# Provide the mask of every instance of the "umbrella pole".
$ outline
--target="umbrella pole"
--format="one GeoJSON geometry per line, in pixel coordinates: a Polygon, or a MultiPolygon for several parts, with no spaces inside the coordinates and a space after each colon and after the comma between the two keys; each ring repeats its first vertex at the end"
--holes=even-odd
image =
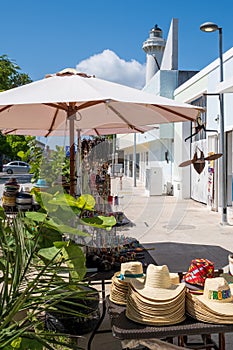
{"type": "Polygon", "coordinates": [[[78,147],[76,155],[76,160],[77,178],[77,183],[76,187],[77,195],[81,195],[82,193],[82,171],[81,154],[81,134],[80,129],[77,129],[77,141],[78,147]]]}
{"type": "Polygon", "coordinates": [[[75,170],[75,154],[74,135],[74,129],[75,113],[72,109],[71,111],[68,111],[69,126],[70,140],[70,195],[75,196],[75,185],[76,181],[75,170]]]}

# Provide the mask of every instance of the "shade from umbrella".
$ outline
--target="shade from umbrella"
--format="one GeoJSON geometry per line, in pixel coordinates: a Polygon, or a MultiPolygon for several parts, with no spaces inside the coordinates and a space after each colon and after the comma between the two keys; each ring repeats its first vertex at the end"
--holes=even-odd
{"type": "Polygon", "coordinates": [[[69,121],[70,148],[70,168],[71,194],[74,194],[75,187],[74,148],[74,133],[76,129],[86,130],[90,129],[94,130],[101,126],[106,126],[116,124],[122,128],[135,130],[139,127],[150,125],[165,123],[187,121],[194,121],[198,115],[200,108],[195,106],[179,102],[122,85],[99,79],[76,71],[72,69],[66,69],[53,75],[49,75],[44,79],[0,93],[0,128],[3,132],[16,134],[45,136],[60,135],[67,127],[69,121]]]}

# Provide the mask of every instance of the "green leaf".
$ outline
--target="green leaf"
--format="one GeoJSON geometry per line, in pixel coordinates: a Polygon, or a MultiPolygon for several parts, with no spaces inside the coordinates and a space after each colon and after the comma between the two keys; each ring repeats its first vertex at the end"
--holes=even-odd
{"type": "Polygon", "coordinates": [[[72,234],[80,236],[87,237],[91,235],[87,233],[80,230],[76,228],[73,228],[67,225],[60,225],[58,226],[60,231],[61,232],[65,234],[72,234]]]}
{"type": "Polygon", "coordinates": [[[23,151],[19,151],[17,154],[19,158],[20,157],[22,159],[24,159],[25,153],[23,151]]]}
{"type": "Polygon", "coordinates": [[[22,338],[22,342],[21,345],[20,350],[30,349],[31,350],[43,350],[44,348],[43,344],[36,339],[24,338],[22,338]]]}
{"type": "Polygon", "coordinates": [[[73,270],[70,271],[70,275],[72,279],[72,280],[76,280],[81,281],[84,277],[86,273],[86,259],[84,254],[82,250],[77,244],[71,243],[63,247],[63,254],[66,259],[66,262],[68,266],[73,270]]]}
{"type": "Polygon", "coordinates": [[[26,211],[25,216],[28,218],[34,221],[39,222],[45,222],[45,221],[47,218],[47,214],[39,212],[27,212],[26,211]]]}
{"type": "Polygon", "coordinates": [[[93,226],[99,228],[106,228],[104,229],[110,228],[110,229],[116,224],[116,220],[114,216],[104,217],[106,216],[94,216],[96,217],[86,218],[82,218],[80,221],[85,224],[91,226],[93,226]]]}
{"type": "Polygon", "coordinates": [[[50,199],[49,203],[54,205],[66,207],[66,206],[73,207],[71,206],[76,206],[76,202],[77,200],[75,198],[68,194],[60,194],[50,199]]]}
{"type": "Polygon", "coordinates": [[[5,219],[6,218],[5,211],[1,206],[0,208],[0,219],[5,219]]]}
{"type": "Polygon", "coordinates": [[[84,194],[80,196],[77,200],[77,206],[86,210],[93,210],[95,206],[96,203],[94,197],[92,195],[86,194],[84,194]]]}
{"type": "Polygon", "coordinates": [[[52,247],[44,248],[40,249],[38,252],[38,254],[39,256],[44,258],[49,261],[50,259],[50,261],[54,260],[56,256],[57,256],[57,257],[56,261],[60,261],[61,257],[62,256],[58,256],[59,251],[61,251],[61,249],[56,248],[58,247],[53,246],[52,247]]]}
{"type": "Polygon", "coordinates": [[[11,342],[11,346],[15,349],[19,349],[21,346],[22,338],[20,337],[16,339],[15,339],[11,342]]]}

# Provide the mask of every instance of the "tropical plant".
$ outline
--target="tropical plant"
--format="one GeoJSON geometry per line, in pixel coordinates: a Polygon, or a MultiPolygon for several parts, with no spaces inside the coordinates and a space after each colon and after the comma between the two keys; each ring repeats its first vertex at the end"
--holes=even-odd
{"type": "MultiPolygon", "coordinates": [[[[40,258],[38,254],[38,243],[40,236],[40,232],[32,237],[19,215],[9,221],[1,209],[0,232],[0,244],[1,248],[0,261],[1,282],[0,295],[0,310],[1,314],[0,327],[0,348],[5,350],[20,349],[40,350],[45,349],[55,349],[58,344],[62,344],[55,335],[49,332],[44,329],[44,314],[49,310],[56,310],[56,304],[62,299],[63,300],[75,293],[76,297],[80,294],[80,298],[87,297],[82,288],[83,284],[76,281],[74,290],[70,282],[59,275],[66,272],[60,260],[55,258],[60,254],[58,253],[45,263],[40,258]],[[64,290],[62,295],[55,291],[64,290]]],[[[63,343],[67,348],[74,349],[78,347],[73,345],[68,346],[63,343]]]]}
{"type": "Polygon", "coordinates": [[[64,342],[57,333],[46,331],[44,325],[44,315],[48,312],[55,312],[77,317],[86,317],[84,312],[72,307],[73,301],[81,305],[83,311],[83,300],[93,299],[93,293],[85,289],[86,285],[83,280],[86,273],[85,256],[82,247],[69,240],[63,240],[63,234],[88,235],[77,228],[77,224],[87,225],[109,229],[115,224],[115,218],[93,217],[87,218],[87,213],[93,213],[95,202],[91,196],[82,196],[76,200],[71,196],[58,193],[37,193],[37,199],[41,205],[41,212],[34,212],[20,213],[14,218],[7,218],[2,208],[0,212],[0,310],[1,315],[0,326],[0,348],[7,350],[18,349],[23,350],[28,349],[32,350],[55,349],[59,346],[63,349],[77,349],[77,344],[64,342]],[[67,300],[66,306],[61,310],[60,302],[67,300]]]}
{"type": "MultiPolygon", "coordinates": [[[[35,197],[36,201],[40,206],[40,209],[36,212],[26,212],[25,215],[24,221],[32,235],[39,230],[41,231],[39,243],[40,248],[44,248],[43,253],[44,258],[47,252],[49,258],[51,258],[51,254],[55,254],[61,247],[64,243],[64,255],[69,256],[69,251],[71,255],[73,255],[72,250],[76,250],[80,249],[79,245],[72,242],[75,241],[75,237],[78,236],[81,245],[85,245],[85,238],[90,235],[85,228],[90,227],[102,229],[109,231],[116,224],[116,220],[114,216],[106,216],[98,215],[95,211],[95,200],[93,196],[88,194],[84,194],[78,197],[77,199],[70,195],[63,192],[59,186],[55,186],[50,189],[51,192],[38,192],[35,188],[31,191],[35,197]],[[64,235],[70,239],[70,243],[67,247],[62,240],[64,235]],[[57,243],[55,242],[59,242],[58,247],[56,247],[57,243]]],[[[79,260],[78,250],[76,253],[77,261],[79,260]]],[[[76,270],[80,270],[80,266],[77,266],[76,270]]]]}

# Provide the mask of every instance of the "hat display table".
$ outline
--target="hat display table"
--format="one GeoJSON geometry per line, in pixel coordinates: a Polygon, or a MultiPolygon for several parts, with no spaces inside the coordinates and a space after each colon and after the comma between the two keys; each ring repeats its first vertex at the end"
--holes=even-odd
{"type": "MultiPolygon", "coordinates": [[[[106,304],[106,285],[108,285],[112,283],[111,279],[116,271],[112,270],[107,271],[88,272],[85,279],[88,283],[90,285],[100,285],[101,287],[101,291],[102,313],[99,320],[99,321],[95,328],[93,330],[90,336],[88,341],[87,350],[91,350],[92,346],[92,343],[96,334],[101,333],[108,333],[113,331],[110,329],[105,330],[101,330],[99,329],[105,317],[107,309],[106,304]]],[[[147,250],[145,250],[145,253],[143,261],[143,267],[144,271],[145,271],[148,265],[151,264],[156,264],[155,260],[153,259],[147,250]]]]}
{"type": "MultiPolygon", "coordinates": [[[[172,341],[176,337],[180,346],[192,349],[206,349],[225,350],[225,333],[229,333],[233,332],[233,324],[220,324],[206,323],[195,320],[187,316],[185,320],[178,324],[174,325],[160,326],[140,324],[127,318],[125,314],[126,308],[124,305],[118,305],[111,301],[108,295],[106,298],[106,284],[110,284],[114,271],[91,273],[86,278],[95,285],[97,280],[102,286],[103,314],[99,323],[92,333],[88,343],[88,350],[91,350],[91,345],[94,338],[97,333],[101,333],[112,332],[113,336],[125,343],[129,340],[152,339],[164,339],[172,341]],[[103,330],[98,330],[106,313],[110,316],[111,329],[103,330]],[[201,337],[202,343],[190,343],[190,336],[201,337]],[[218,341],[213,342],[213,334],[215,334],[214,339],[218,338],[218,341]]],[[[162,249],[165,245],[165,243],[152,243],[150,244],[143,244],[145,251],[144,268],[150,264],[161,265],[164,258],[169,264],[172,272],[182,271],[186,271],[191,261],[196,255],[199,250],[200,245],[196,245],[197,249],[195,251],[195,245],[190,245],[190,249],[183,249],[187,246],[181,243],[180,247],[176,245],[176,251],[172,243],[167,244],[165,255],[162,249]],[[172,248],[168,245],[172,244],[172,248]],[[173,254],[169,254],[172,250],[173,254]]],[[[220,269],[225,266],[225,262],[228,256],[227,251],[214,246],[202,246],[202,256],[207,257],[215,261],[216,260],[215,268],[220,269]]],[[[182,277],[183,273],[178,274],[182,277]]]]}
{"type": "Polygon", "coordinates": [[[182,346],[187,346],[188,348],[192,348],[192,343],[186,343],[186,337],[190,335],[203,335],[203,339],[207,343],[202,346],[197,347],[197,343],[193,345],[195,349],[211,349],[225,350],[225,340],[224,333],[233,332],[233,325],[213,324],[206,323],[197,321],[188,316],[185,321],[184,321],[177,325],[161,326],[152,326],[140,324],[132,321],[127,318],[125,314],[126,307],[124,306],[118,305],[110,301],[109,296],[107,296],[106,299],[107,311],[110,318],[113,336],[122,341],[134,339],[151,339],[155,338],[160,339],[165,339],[178,337],[179,345],[182,346]],[[217,345],[211,338],[211,334],[219,334],[219,340],[217,345]]]}

